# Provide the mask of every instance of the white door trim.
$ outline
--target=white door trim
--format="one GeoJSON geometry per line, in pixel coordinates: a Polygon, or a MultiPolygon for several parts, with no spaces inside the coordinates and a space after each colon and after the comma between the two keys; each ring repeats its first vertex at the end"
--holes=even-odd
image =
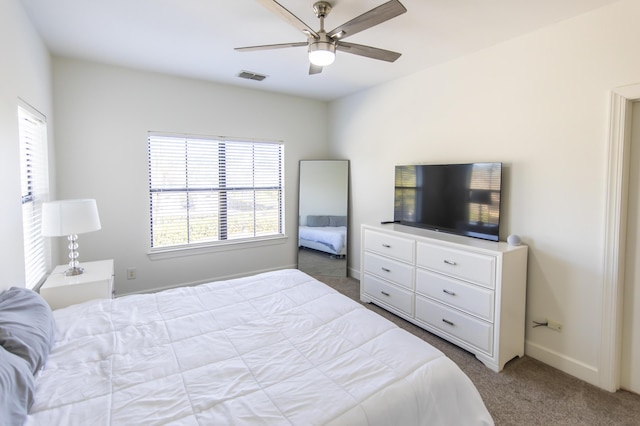
{"type": "Polygon", "coordinates": [[[601,344],[599,368],[600,387],[612,392],[616,391],[620,385],[620,372],[623,296],[624,282],[625,238],[628,188],[631,111],[631,103],[636,100],[640,100],[640,83],[615,89],[611,92],[610,107],[610,119],[608,147],[608,167],[605,222],[604,251],[604,276],[602,300],[601,344]]]}

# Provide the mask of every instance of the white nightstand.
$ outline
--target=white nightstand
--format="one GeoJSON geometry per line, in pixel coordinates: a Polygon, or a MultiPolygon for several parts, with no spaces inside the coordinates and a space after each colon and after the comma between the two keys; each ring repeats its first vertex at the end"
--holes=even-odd
{"type": "Polygon", "coordinates": [[[52,309],[57,309],[94,299],[109,298],[113,298],[114,288],[114,262],[112,259],[100,261],[81,263],[80,266],[84,268],[84,274],[73,276],[65,276],[65,271],[70,267],[67,265],[59,265],[54,269],[40,289],[40,294],[48,303],[52,309]]]}

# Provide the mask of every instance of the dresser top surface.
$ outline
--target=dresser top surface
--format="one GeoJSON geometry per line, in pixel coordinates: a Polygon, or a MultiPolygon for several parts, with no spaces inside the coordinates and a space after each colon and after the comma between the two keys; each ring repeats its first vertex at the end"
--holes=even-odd
{"type": "Polygon", "coordinates": [[[506,252],[520,250],[527,250],[527,245],[512,246],[505,242],[497,242],[485,240],[477,238],[463,236],[421,228],[414,227],[398,224],[387,224],[373,225],[363,224],[362,227],[368,229],[375,230],[383,232],[388,231],[405,234],[409,237],[422,237],[427,238],[441,242],[448,243],[452,246],[463,246],[469,248],[473,248],[495,252],[506,252]]]}

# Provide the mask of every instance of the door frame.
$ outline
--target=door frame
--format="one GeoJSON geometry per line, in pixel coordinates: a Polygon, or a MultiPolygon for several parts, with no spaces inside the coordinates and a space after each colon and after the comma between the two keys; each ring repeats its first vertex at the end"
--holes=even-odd
{"type": "Polygon", "coordinates": [[[626,232],[628,189],[631,116],[631,103],[640,99],[640,83],[617,88],[611,91],[610,102],[610,117],[608,141],[608,166],[605,221],[603,288],[602,299],[601,344],[599,368],[600,387],[614,393],[620,386],[621,350],[622,342],[622,326],[626,232]]]}

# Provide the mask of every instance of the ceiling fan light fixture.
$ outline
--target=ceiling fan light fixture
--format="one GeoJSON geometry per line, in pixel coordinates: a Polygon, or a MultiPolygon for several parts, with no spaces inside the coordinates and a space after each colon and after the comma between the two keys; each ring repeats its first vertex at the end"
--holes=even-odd
{"type": "Polygon", "coordinates": [[[351,43],[342,43],[343,39],[387,21],[408,11],[398,0],[388,0],[384,3],[354,18],[329,32],[325,31],[324,21],[332,8],[332,4],[325,0],[316,1],[313,6],[314,11],[320,22],[320,27],[318,31],[313,29],[275,0],[259,0],[263,5],[278,15],[298,30],[307,36],[307,42],[285,43],[234,48],[239,51],[247,51],[264,50],[307,46],[310,64],[309,75],[321,73],[324,66],[332,64],[335,60],[336,50],[373,59],[393,62],[402,55],[399,53],[373,47],[351,43]]]}
{"type": "Polygon", "coordinates": [[[333,63],[335,59],[335,45],[329,42],[323,41],[317,41],[310,44],[308,52],[309,52],[309,59],[311,63],[317,66],[325,66],[329,65],[333,63]]]}

